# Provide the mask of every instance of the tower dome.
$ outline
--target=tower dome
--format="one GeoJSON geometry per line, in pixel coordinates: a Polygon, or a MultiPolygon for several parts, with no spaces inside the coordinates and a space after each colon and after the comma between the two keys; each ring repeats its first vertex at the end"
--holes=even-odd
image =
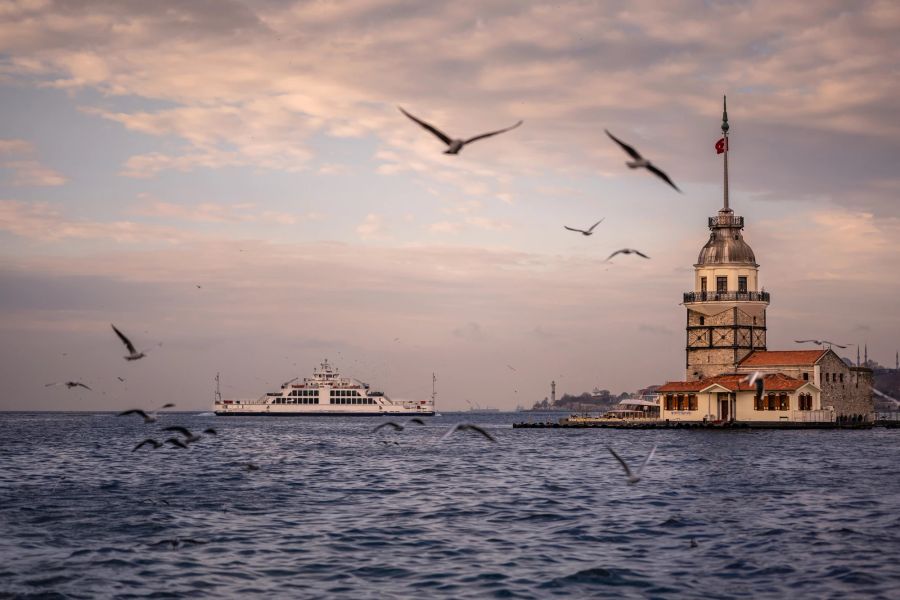
{"type": "Polygon", "coordinates": [[[743,227],[743,217],[733,216],[730,211],[721,210],[717,217],[709,218],[710,235],[709,239],[699,253],[697,265],[747,264],[756,266],[755,256],[752,249],[743,238],[741,231],[743,227]]]}

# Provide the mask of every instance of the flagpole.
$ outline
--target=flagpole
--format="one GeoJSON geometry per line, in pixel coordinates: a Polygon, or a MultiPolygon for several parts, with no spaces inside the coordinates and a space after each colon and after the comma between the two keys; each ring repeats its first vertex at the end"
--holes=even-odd
{"type": "Polygon", "coordinates": [[[726,98],[723,94],[723,118],[721,127],[724,138],[724,211],[729,211],[729,196],[728,173],[728,152],[729,148],[728,143],[728,136],[729,126],[727,116],[727,107],[726,98]]]}

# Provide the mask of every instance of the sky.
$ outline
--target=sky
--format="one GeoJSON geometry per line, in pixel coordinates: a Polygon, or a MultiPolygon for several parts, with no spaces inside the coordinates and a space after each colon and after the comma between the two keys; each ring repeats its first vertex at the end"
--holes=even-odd
{"type": "Polygon", "coordinates": [[[309,375],[323,358],[395,398],[427,398],[436,372],[439,409],[528,406],[546,396],[554,379],[559,395],[601,389],[628,391],[684,377],[684,292],[693,289],[693,265],[708,236],[706,222],[722,205],[722,163],[713,146],[719,138],[723,93],[729,97],[731,206],[746,219],[745,238],[755,251],[762,285],[770,294],[768,348],[794,349],[794,339],[816,338],[867,345],[870,358],[892,365],[900,340],[900,207],[900,4],[890,1],[791,3],[778,1],[582,2],[362,0],[305,2],[0,0],[0,410],[112,410],[174,402],[184,410],[210,410],[217,371],[227,398],[254,398],[295,376],[309,375]],[[401,115],[398,106],[460,138],[525,121],[519,128],[445,156],[442,143],[401,115]],[[684,193],[680,195],[644,170],[631,171],[604,128],[633,144],[671,176],[684,193]],[[150,352],[145,359],[127,363],[111,322],[150,352]],[[613,249],[638,248],[652,258],[623,256],[604,262],[613,249]],[[591,238],[567,231],[562,226],[585,227],[604,217],[591,238]],[[67,380],[84,381],[93,391],[44,385],[67,380]]]}

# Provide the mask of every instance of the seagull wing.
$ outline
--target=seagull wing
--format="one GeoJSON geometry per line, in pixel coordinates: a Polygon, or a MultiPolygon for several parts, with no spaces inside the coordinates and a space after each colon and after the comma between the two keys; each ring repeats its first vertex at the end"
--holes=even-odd
{"type": "Polygon", "coordinates": [[[181,426],[170,426],[163,429],[163,431],[173,431],[179,433],[183,435],[187,438],[194,438],[193,434],[186,428],[181,426]]]}
{"type": "Polygon", "coordinates": [[[208,428],[203,431],[204,434],[214,435],[217,435],[217,431],[213,428],[208,428]]]}
{"type": "Polygon", "coordinates": [[[92,391],[90,387],[83,383],[79,382],[74,382],[74,385],[71,387],[82,387],[90,391],[92,391]]]}
{"type": "Polygon", "coordinates": [[[608,136],[614,141],[627,153],[635,160],[641,160],[642,156],[631,146],[616,137],[607,130],[605,130],[608,136]]]}
{"type": "Polygon", "coordinates": [[[839,348],[845,348],[848,346],[844,345],[841,345],[827,340],[823,340],[824,343],[828,343],[829,345],[838,347],[839,348]]]}
{"type": "Polygon", "coordinates": [[[169,438],[164,442],[170,443],[174,446],[184,449],[187,449],[188,447],[185,443],[180,440],[176,438],[169,438]]]}
{"type": "Polygon", "coordinates": [[[496,438],[484,429],[479,426],[473,424],[469,424],[464,426],[465,429],[477,432],[478,433],[487,439],[492,442],[496,442],[496,438]]]}
{"type": "Polygon", "coordinates": [[[117,417],[118,416],[125,416],[133,414],[136,414],[144,418],[145,420],[149,418],[146,412],[140,409],[131,409],[118,413],[117,417]]]}
{"type": "Polygon", "coordinates": [[[617,461],[621,464],[625,471],[628,477],[633,477],[632,472],[629,466],[611,447],[607,446],[607,448],[617,461]]]}
{"type": "Polygon", "coordinates": [[[657,448],[658,442],[653,447],[650,452],[638,468],[637,471],[637,475],[640,475],[645,467],[653,457],[657,448]]]}
{"type": "Polygon", "coordinates": [[[603,220],[606,218],[602,218],[594,224],[588,229],[588,232],[592,232],[596,226],[603,222],[603,220]]]}
{"type": "Polygon", "coordinates": [[[585,231],[580,229],[572,228],[568,226],[564,226],[564,228],[570,231],[582,233],[582,234],[586,233],[585,231]]]}
{"type": "Polygon", "coordinates": [[[607,262],[615,256],[622,253],[628,253],[623,249],[613,252],[606,260],[607,262]]]}
{"type": "Polygon", "coordinates": [[[407,423],[415,423],[421,425],[425,425],[425,423],[421,418],[415,417],[408,420],[407,423]]]}
{"type": "Polygon", "coordinates": [[[177,406],[173,403],[167,403],[163,405],[162,405],[159,410],[165,409],[167,408],[171,408],[177,406]]]}
{"type": "Polygon", "coordinates": [[[135,354],[136,352],[135,348],[131,341],[119,330],[113,325],[111,325],[114,331],[126,347],[131,354],[135,354]]]}
{"type": "Polygon", "coordinates": [[[631,252],[646,259],[649,259],[650,257],[643,253],[637,250],[632,249],[631,252]]]}
{"type": "Polygon", "coordinates": [[[457,423],[452,426],[444,433],[440,439],[440,441],[442,441],[449,437],[451,435],[460,428],[460,424],[457,423]]]}
{"type": "Polygon", "coordinates": [[[819,343],[815,340],[795,340],[795,343],[801,344],[804,343],[819,343]]]}
{"type": "Polygon", "coordinates": [[[475,141],[494,136],[514,129],[522,125],[523,121],[520,120],[512,126],[503,129],[482,134],[475,136],[464,141],[464,145],[471,143],[475,141]]]}
{"type": "Polygon", "coordinates": [[[653,173],[662,179],[680,193],[682,193],[681,191],[663,171],[656,167],[652,164],[648,164],[646,168],[653,173]]]}
{"type": "Polygon", "coordinates": [[[399,110],[410,119],[442,140],[445,144],[450,145],[452,142],[451,138],[435,127],[419,119],[407,112],[401,107],[397,106],[399,110]]]}
{"type": "Polygon", "coordinates": [[[155,440],[156,439],[148,438],[138,444],[133,448],[132,452],[134,452],[145,445],[150,444],[154,445],[154,449],[159,448],[162,444],[155,440]]]}
{"type": "Polygon", "coordinates": [[[392,421],[388,421],[377,426],[373,429],[373,433],[376,432],[385,427],[392,427],[395,431],[399,431],[403,430],[403,426],[397,423],[392,421]]]}

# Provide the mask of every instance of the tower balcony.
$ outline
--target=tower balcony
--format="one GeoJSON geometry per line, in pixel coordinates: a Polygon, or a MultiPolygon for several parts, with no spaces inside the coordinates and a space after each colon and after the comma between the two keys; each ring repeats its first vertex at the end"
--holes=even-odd
{"type": "Polygon", "coordinates": [[[715,228],[738,228],[743,229],[744,225],[744,220],[743,216],[736,216],[729,214],[720,214],[716,216],[708,218],[708,226],[710,229],[715,228]]]}
{"type": "Polygon", "coordinates": [[[761,302],[770,303],[770,292],[687,292],[683,294],[683,304],[702,302],[761,302]]]}

